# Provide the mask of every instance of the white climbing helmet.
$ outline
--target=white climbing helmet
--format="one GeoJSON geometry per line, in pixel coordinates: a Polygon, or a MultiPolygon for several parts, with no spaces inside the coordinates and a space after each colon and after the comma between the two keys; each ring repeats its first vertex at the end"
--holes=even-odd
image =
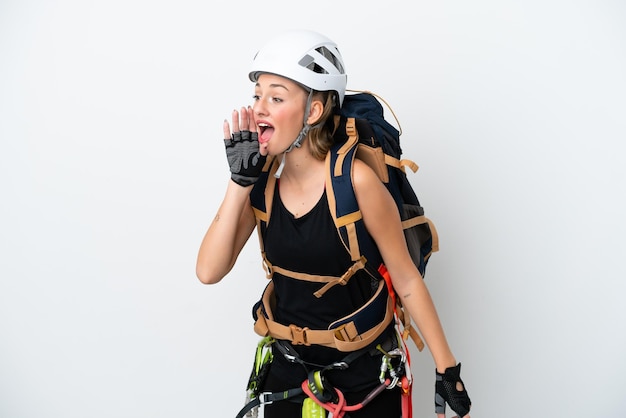
{"type": "Polygon", "coordinates": [[[339,101],[338,105],[341,106],[345,93],[347,81],[343,60],[336,44],[328,38],[316,32],[308,30],[290,30],[272,39],[259,50],[255,55],[249,77],[251,81],[256,82],[262,73],[271,73],[288,78],[316,91],[336,91],[339,101]]]}

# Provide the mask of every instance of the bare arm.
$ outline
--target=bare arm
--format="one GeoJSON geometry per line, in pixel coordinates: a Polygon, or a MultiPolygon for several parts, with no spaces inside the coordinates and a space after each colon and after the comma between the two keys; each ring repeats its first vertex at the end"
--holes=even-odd
{"type": "MultiPolygon", "coordinates": [[[[200,281],[206,284],[218,283],[233,267],[237,258],[255,227],[255,216],[248,196],[253,186],[243,186],[230,180],[224,198],[213,221],[209,227],[202,241],[197,258],[196,274],[200,281]]],[[[232,124],[235,132],[244,131],[249,129],[256,133],[256,128],[253,111],[250,107],[242,107],[239,112],[235,110],[232,114],[232,124]]],[[[230,125],[224,120],[223,128],[224,138],[231,138],[230,125]]]]}
{"type": "Polygon", "coordinates": [[[356,196],[366,227],[376,242],[379,248],[397,294],[400,298],[403,305],[414,320],[426,343],[433,357],[437,370],[444,372],[447,367],[456,366],[456,361],[449,347],[440,321],[430,294],[418,270],[411,260],[405,240],[398,211],[392,197],[373,171],[361,161],[356,160],[354,178],[356,196]]]}
{"type": "Polygon", "coordinates": [[[196,274],[200,281],[206,284],[218,283],[232,268],[239,254],[255,228],[255,217],[249,201],[249,194],[251,187],[242,187],[230,180],[224,199],[214,219],[204,237],[199,250],[196,267],[196,274]]]}

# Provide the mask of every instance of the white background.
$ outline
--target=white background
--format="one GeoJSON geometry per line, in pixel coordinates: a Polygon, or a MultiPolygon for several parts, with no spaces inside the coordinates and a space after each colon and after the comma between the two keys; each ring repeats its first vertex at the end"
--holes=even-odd
{"type": "MultiPolygon", "coordinates": [[[[194,275],[198,245],[220,201],[229,175],[221,142],[221,124],[233,108],[250,103],[253,88],[246,77],[255,50],[271,35],[286,28],[305,27],[325,33],[339,44],[349,72],[348,88],[373,90],[389,101],[401,121],[405,154],[422,167],[411,178],[429,215],[438,226],[442,250],[432,258],[426,278],[474,403],[472,417],[624,417],[625,328],[624,151],[626,136],[626,7],[622,1],[422,1],[407,3],[371,1],[239,2],[116,0],[5,0],[0,3],[0,412],[2,418],[167,418],[234,417],[242,403],[257,336],[253,333],[250,310],[265,285],[254,235],[231,275],[216,286],[203,286],[194,275]]],[[[433,416],[434,367],[429,353],[413,351],[415,417],[433,416]]]]}

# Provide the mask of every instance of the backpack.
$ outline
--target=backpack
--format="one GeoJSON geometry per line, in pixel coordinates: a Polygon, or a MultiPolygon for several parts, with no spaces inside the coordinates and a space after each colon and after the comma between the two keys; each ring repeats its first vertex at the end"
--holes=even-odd
{"type": "Polygon", "coordinates": [[[404,340],[411,336],[420,352],[424,345],[398,300],[375,243],[367,232],[359,210],[352,183],[352,164],[355,158],[359,158],[370,166],[386,186],[396,203],[401,219],[407,245],[413,261],[423,277],[431,254],[438,251],[438,236],[434,225],[424,214],[424,210],[406,175],[406,166],[416,173],[418,167],[414,162],[403,158],[400,143],[401,132],[385,119],[383,109],[378,97],[368,91],[345,95],[343,104],[334,116],[334,143],[326,158],[327,171],[326,190],[330,210],[339,235],[354,264],[341,278],[326,278],[299,272],[290,272],[273,265],[264,257],[263,238],[271,213],[271,202],[274,194],[275,180],[273,175],[278,165],[277,159],[268,159],[261,176],[255,185],[250,195],[257,222],[257,228],[265,270],[269,279],[275,270],[298,279],[325,282],[324,286],[315,294],[320,298],[329,287],[338,284],[345,284],[356,270],[366,269],[380,284],[373,297],[362,309],[330,325],[329,330],[314,331],[293,326],[286,327],[274,322],[271,308],[273,283],[268,284],[262,298],[254,307],[255,331],[261,336],[272,335],[277,338],[290,340],[296,344],[318,344],[331,346],[343,351],[352,351],[370,344],[389,324],[392,316],[396,318],[404,340]]]}

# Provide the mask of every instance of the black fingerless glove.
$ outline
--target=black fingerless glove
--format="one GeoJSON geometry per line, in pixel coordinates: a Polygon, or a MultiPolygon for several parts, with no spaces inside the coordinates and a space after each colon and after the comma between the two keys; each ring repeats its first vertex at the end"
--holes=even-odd
{"type": "Polygon", "coordinates": [[[466,390],[463,382],[460,377],[460,373],[461,363],[456,366],[447,368],[443,374],[439,373],[436,369],[435,398],[435,412],[439,414],[445,414],[446,402],[461,418],[469,413],[471,406],[471,401],[466,390]]]}
{"type": "Polygon", "coordinates": [[[266,156],[261,155],[259,151],[258,135],[257,132],[251,132],[246,130],[233,133],[230,139],[224,139],[227,157],[231,173],[231,179],[236,183],[245,187],[254,184],[258,179],[266,160],[266,156]]]}

